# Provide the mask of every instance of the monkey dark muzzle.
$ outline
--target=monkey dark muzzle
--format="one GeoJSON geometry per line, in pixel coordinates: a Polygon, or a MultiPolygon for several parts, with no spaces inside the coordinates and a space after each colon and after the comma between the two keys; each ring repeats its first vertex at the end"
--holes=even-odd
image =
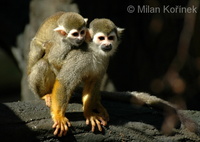
{"type": "Polygon", "coordinates": [[[112,45],[111,44],[109,45],[102,45],[101,48],[103,51],[107,52],[111,50],[112,50],[112,45]]]}
{"type": "Polygon", "coordinates": [[[79,45],[83,43],[84,39],[76,39],[75,41],[77,45],[79,45]]]}

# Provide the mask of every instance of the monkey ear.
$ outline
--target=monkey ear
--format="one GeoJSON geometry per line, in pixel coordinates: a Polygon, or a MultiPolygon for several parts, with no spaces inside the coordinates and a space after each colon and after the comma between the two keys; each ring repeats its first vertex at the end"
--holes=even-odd
{"type": "Polygon", "coordinates": [[[90,37],[93,37],[93,33],[94,34],[92,29],[88,29],[88,35],[89,33],[90,37]]]}
{"type": "Polygon", "coordinates": [[[117,30],[119,34],[122,34],[125,29],[123,28],[121,28],[117,27],[117,30]]]}
{"type": "Polygon", "coordinates": [[[62,26],[59,26],[53,30],[59,33],[64,36],[67,34],[64,27],[62,26]]]}
{"type": "Polygon", "coordinates": [[[123,28],[121,28],[117,27],[117,32],[120,37],[121,35],[125,29],[123,28]]]}
{"type": "Polygon", "coordinates": [[[58,27],[53,30],[56,31],[61,31],[59,30],[65,31],[65,28],[64,27],[59,25],[58,27]]]}
{"type": "Polygon", "coordinates": [[[88,18],[84,18],[85,23],[87,24],[88,18]]]}
{"type": "Polygon", "coordinates": [[[85,39],[86,43],[90,42],[92,38],[90,37],[92,37],[91,32],[91,31],[92,30],[88,29],[87,28],[86,33],[85,39]]]}

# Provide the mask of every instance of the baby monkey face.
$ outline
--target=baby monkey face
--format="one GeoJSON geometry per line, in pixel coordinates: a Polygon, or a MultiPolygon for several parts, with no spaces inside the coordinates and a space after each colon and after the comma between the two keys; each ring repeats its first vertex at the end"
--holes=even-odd
{"type": "Polygon", "coordinates": [[[84,27],[78,30],[79,29],[71,29],[67,34],[66,30],[60,30],[58,31],[62,37],[62,41],[68,43],[69,43],[73,46],[79,46],[84,42],[86,34],[86,27],[84,27]]]}
{"type": "Polygon", "coordinates": [[[77,46],[81,45],[84,41],[85,39],[86,32],[86,28],[83,28],[79,30],[73,29],[71,30],[67,36],[67,37],[72,44],[72,45],[77,46]]]}

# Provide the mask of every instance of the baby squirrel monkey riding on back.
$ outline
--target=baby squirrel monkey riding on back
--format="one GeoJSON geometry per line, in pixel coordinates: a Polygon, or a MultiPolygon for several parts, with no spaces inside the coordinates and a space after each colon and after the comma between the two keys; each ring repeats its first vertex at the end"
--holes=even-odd
{"type": "Polygon", "coordinates": [[[72,12],[59,12],[46,19],[37,32],[35,36],[32,40],[30,44],[30,51],[28,57],[28,65],[27,69],[28,73],[28,79],[29,85],[34,94],[36,94],[45,99],[48,106],[50,105],[50,101],[48,95],[52,92],[52,88],[54,84],[57,75],[59,71],[62,66],[63,62],[69,51],[79,47],[85,40],[86,30],[86,25],[87,19],[85,19],[80,15],[76,13],[72,12]]]}
{"type": "MultiPolygon", "coordinates": [[[[66,135],[69,126],[71,126],[70,122],[65,116],[65,112],[71,95],[79,83],[84,82],[83,96],[82,96],[84,115],[86,119],[86,124],[91,124],[92,128],[92,131],[94,131],[97,125],[99,131],[103,131],[101,125],[107,125],[108,119],[109,121],[109,116],[106,110],[101,103],[101,98],[99,92],[102,78],[106,72],[109,61],[110,56],[112,56],[118,45],[120,41],[120,36],[123,30],[124,29],[117,28],[113,22],[107,19],[94,19],[90,24],[89,30],[89,34],[91,38],[91,41],[87,43],[83,43],[77,48],[73,49],[68,52],[63,53],[59,46],[57,53],[64,56],[57,63],[56,61],[52,63],[49,56],[52,49],[48,52],[47,49],[42,49],[46,51],[43,56],[40,56],[40,58],[36,58],[35,65],[28,65],[31,66],[29,76],[29,82],[31,89],[37,93],[42,97],[47,94],[50,94],[51,98],[51,104],[50,106],[52,118],[54,122],[53,127],[55,129],[54,134],[60,136],[66,135]],[[40,60],[45,61],[46,66],[43,66],[43,64],[39,64],[40,60]],[[38,72],[43,69],[43,72],[38,72]],[[45,86],[49,86],[48,88],[45,86]]],[[[52,53],[51,56],[55,56],[52,53]]],[[[57,44],[57,40],[55,44],[57,44]]],[[[30,54],[29,57],[30,60],[30,54]]]]}

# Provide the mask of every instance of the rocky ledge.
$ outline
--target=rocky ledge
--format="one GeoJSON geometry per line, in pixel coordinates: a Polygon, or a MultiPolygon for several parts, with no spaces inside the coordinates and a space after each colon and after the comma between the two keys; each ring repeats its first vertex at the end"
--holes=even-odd
{"type": "Polygon", "coordinates": [[[98,132],[92,133],[90,130],[90,126],[85,125],[85,120],[83,116],[82,107],[80,100],[80,95],[71,99],[71,101],[66,112],[66,115],[69,119],[72,124],[68,133],[65,137],[60,138],[53,135],[52,122],[50,114],[49,108],[45,106],[44,102],[39,100],[35,101],[27,102],[15,102],[0,104],[0,126],[0,133],[1,141],[19,141],[32,142],[36,141],[47,142],[75,141],[80,142],[84,141],[97,142],[105,141],[108,142],[127,142],[131,141],[138,142],[155,142],[162,141],[167,142],[186,141],[193,142],[200,141],[200,111],[180,110],[176,111],[179,119],[176,127],[171,129],[170,134],[166,135],[161,132],[163,127],[164,126],[172,121],[174,117],[167,117],[172,119],[166,119],[166,113],[158,107],[152,106],[147,103],[139,106],[128,102],[123,102],[123,98],[127,97],[127,93],[112,93],[113,97],[115,95],[120,98],[121,97],[121,102],[113,99],[109,99],[105,96],[111,93],[102,92],[103,98],[102,103],[107,109],[109,113],[110,117],[109,125],[104,128],[103,132],[98,132]]]}

